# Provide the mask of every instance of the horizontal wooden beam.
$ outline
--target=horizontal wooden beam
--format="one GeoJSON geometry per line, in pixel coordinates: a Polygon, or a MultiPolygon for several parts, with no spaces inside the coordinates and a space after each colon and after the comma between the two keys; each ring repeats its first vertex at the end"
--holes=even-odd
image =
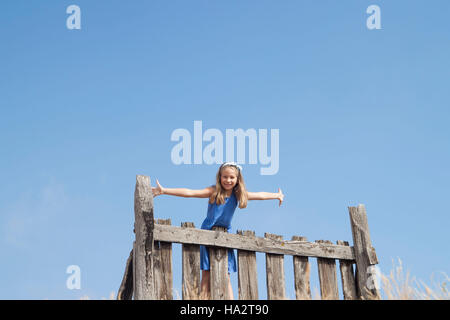
{"type": "Polygon", "coordinates": [[[353,247],[340,245],[321,243],[315,243],[304,241],[282,240],[277,240],[259,237],[253,237],[216,231],[205,230],[192,228],[184,228],[173,226],[156,224],[154,227],[154,233],[153,235],[154,241],[161,241],[186,244],[192,244],[223,247],[244,250],[267,253],[324,258],[328,258],[355,261],[353,247]]]}

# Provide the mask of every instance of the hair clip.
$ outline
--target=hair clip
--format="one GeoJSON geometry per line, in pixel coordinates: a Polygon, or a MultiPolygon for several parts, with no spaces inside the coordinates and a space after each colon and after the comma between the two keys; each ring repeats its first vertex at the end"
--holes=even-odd
{"type": "Polygon", "coordinates": [[[242,167],[234,162],[226,162],[222,164],[221,167],[228,166],[233,166],[239,169],[239,171],[242,171],[242,167]]]}

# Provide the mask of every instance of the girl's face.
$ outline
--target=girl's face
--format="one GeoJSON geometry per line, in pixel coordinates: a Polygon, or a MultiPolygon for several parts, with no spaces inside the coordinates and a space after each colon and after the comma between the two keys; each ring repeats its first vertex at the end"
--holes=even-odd
{"type": "Polygon", "coordinates": [[[221,171],[221,184],[223,188],[227,191],[231,190],[236,186],[238,179],[237,173],[237,169],[228,166],[228,167],[223,168],[221,171]]]}

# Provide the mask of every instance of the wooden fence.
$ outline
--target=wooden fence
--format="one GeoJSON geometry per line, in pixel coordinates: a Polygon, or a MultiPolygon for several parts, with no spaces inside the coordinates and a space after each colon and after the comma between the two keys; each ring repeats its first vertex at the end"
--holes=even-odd
{"type": "Polygon", "coordinates": [[[212,231],[196,229],[191,222],[182,223],[181,227],[172,226],[169,220],[154,220],[153,201],[149,177],[138,175],[136,179],[135,197],[134,201],[135,219],[134,231],[136,238],[126,264],[125,273],[117,295],[118,300],[134,299],[172,299],[173,278],[172,259],[172,243],[182,243],[182,299],[199,299],[200,287],[200,245],[209,246],[211,270],[210,274],[211,300],[227,299],[227,252],[228,248],[237,249],[239,299],[250,300],[258,299],[256,252],[265,253],[267,295],[267,299],[286,299],[284,267],[284,255],[293,255],[294,282],[296,299],[311,299],[310,280],[310,258],[317,258],[321,299],[339,299],[336,263],[338,259],[344,299],[380,299],[380,294],[377,287],[373,266],[378,263],[375,251],[371,244],[366,213],[364,205],[348,208],[353,238],[353,247],[346,241],[337,241],[335,245],[331,241],[323,240],[309,242],[303,236],[293,236],[291,240],[284,240],[281,236],[265,233],[264,237],[257,237],[253,231],[238,231],[236,235],[217,230],[212,231]]]}

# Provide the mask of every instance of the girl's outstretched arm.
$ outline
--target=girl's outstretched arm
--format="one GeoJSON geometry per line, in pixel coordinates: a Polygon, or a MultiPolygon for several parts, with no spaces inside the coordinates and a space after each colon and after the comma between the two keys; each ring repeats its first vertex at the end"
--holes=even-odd
{"type": "Polygon", "coordinates": [[[279,187],[278,193],[260,192],[247,192],[248,196],[248,200],[267,200],[278,199],[279,201],[279,205],[280,207],[284,199],[284,195],[279,187]]]}
{"type": "Polygon", "coordinates": [[[157,187],[151,187],[152,191],[153,197],[164,194],[168,195],[184,197],[206,198],[210,197],[214,190],[215,189],[211,186],[204,189],[198,190],[189,189],[185,188],[165,188],[161,186],[158,180],[156,180],[157,187]]]}

